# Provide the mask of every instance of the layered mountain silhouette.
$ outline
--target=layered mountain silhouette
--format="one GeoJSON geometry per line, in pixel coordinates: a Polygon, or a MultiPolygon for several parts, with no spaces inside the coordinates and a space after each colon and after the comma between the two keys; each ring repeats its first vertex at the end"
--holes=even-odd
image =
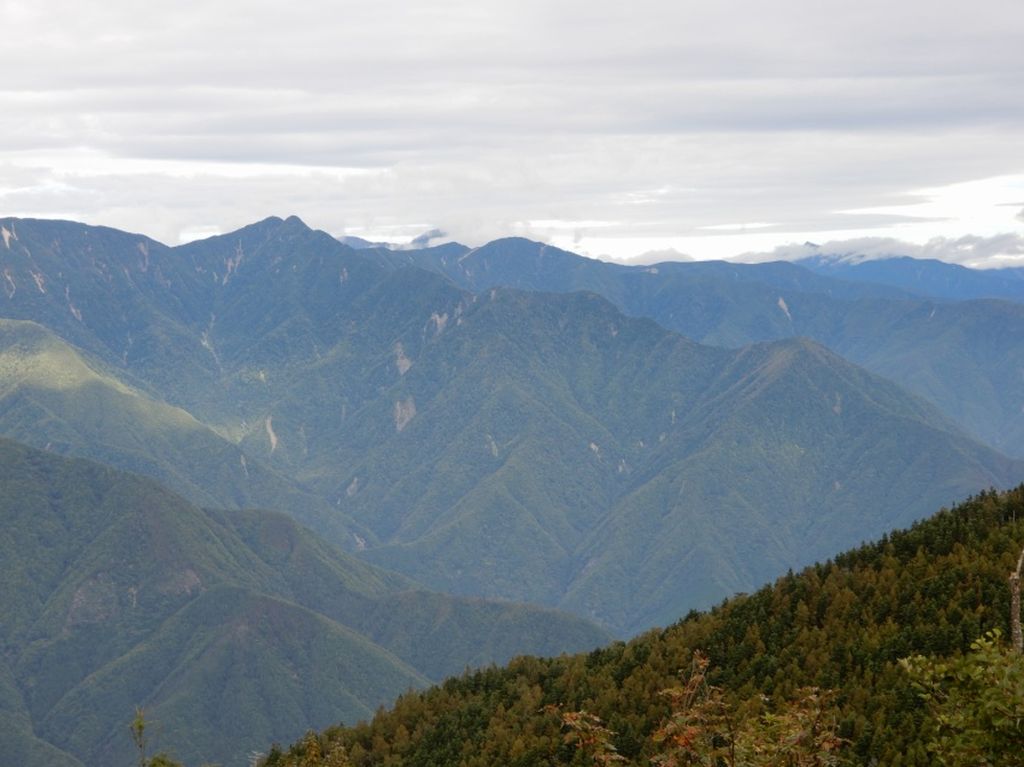
{"type": "Polygon", "coordinates": [[[409,687],[521,653],[556,654],[657,625],[913,520],[986,486],[1009,487],[1024,478],[1022,440],[1024,307],[1011,301],[945,295],[904,279],[853,279],[794,264],[607,264],[517,238],[472,249],[454,243],[416,250],[354,249],[292,217],[267,219],[233,233],[171,248],[137,234],[67,222],[0,218],[0,434],[31,446],[0,441],[0,548],[5,566],[0,592],[0,744],[23,765],[101,765],[130,759],[126,725],[140,704],[157,724],[158,742],[188,762],[225,761],[331,722],[359,720],[409,687]]]}
{"type": "MultiPolygon", "coordinates": [[[[38,325],[9,325],[8,344],[31,332],[48,352],[78,359],[122,398],[90,399],[93,385],[61,388],[64,405],[24,373],[9,373],[13,391],[0,425],[10,436],[148,473],[202,503],[229,506],[269,505],[293,515],[338,544],[440,591],[537,602],[570,609],[623,633],[658,623],[915,518],[983,486],[1007,486],[1024,476],[1022,465],[973,440],[937,408],[841,358],[834,351],[916,369],[918,388],[947,393],[997,386],[988,368],[1013,370],[1022,351],[1013,339],[1018,305],[1001,302],[932,303],[890,286],[836,280],[793,265],[671,264],[634,268],[604,264],[523,240],[503,240],[472,251],[455,244],[415,251],[355,250],[293,218],[271,218],[235,232],[171,249],[137,235],[72,223],[5,219],[3,315],[38,325]],[[123,417],[110,437],[95,421],[113,408],[123,417]],[[987,332],[994,315],[1008,333],[987,332]]],[[[974,397],[962,410],[994,423],[1015,405],[1016,387],[1000,385],[987,404],[974,397]]],[[[1002,429],[1011,436],[1018,423],[1007,414],[1002,429]]]]}
{"type": "Polygon", "coordinates": [[[521,238],[509,238],[476,249],[454,246],[399,252],[373,251],[385,265],[413,264],[441,273],[468,290],[479,291],[498,286],[560,292],[587,290],[603,295],[628,315],[648,317],[695,340],[709,344],[736,347],[755,342],[797,337],[810,337],[853,362],[890,379],[934,404],[968,433],[1008,454],[1024,458],[1024,344],[1024,304],[1020,269],[980,271],[940,262],[906,259],[855,262],[821,258],[798,263],[743,264],[720,262],[681,262],[632,267],[602,262],[521,238]]]}
{"type": "Polygon", "coordinates": [[[354,723],[404,691],[481,664],[503,661],[522,651],[553,653],[595,646],[609,636],[588,622],[549,610],[428,593],[401,576],[384,572],[345,554],[280,513],[248,511],[203,511],[147,479],[0,440],[0,513],[4,522],[0,553],[4,566],[0,581],[0,641],[4,650],[0,667],[0,726],[7,758],[20,765],[95,765],[131,762],[132,745],[126,730],[137,706],[143,706],[155,729],[155,742],[190,762],[238,763],[250,750],[340,718],[354,723]]]}
{"type": "Polygon", "coordinates": [[[849,280],[863,281],[894,286],[916,294],[951,300],[962,300],[990,298],[1024,302],[1024,269],[1017,267],[986,269],[973,269],[932,259],[920,259],[902,256],[869,259],[860,257],[855,253],[826,253],[799,259],[796,263],[817,273],[849,280]]]}

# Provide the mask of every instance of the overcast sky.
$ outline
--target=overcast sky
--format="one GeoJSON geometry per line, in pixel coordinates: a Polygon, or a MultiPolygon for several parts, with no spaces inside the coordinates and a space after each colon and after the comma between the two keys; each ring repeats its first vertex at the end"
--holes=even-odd
{"type": "Polygon", "coordinates": [[[859,239],[877,250],[917,242],[919,252],[956,261],[1024,264],[1024,9],[1022,0],[745,0],[583,1],[483,0],[284,2],[187,0],[165,3],[0,0],[0,73],[0,215],[62,217],[140,231],[170,244],[243,226],[268,215],[295,215],[331,233],[401,241],[435,227],[470,245],[510,233],[530,236],[598,257],[724,257],[796,243],[859,239]]]}

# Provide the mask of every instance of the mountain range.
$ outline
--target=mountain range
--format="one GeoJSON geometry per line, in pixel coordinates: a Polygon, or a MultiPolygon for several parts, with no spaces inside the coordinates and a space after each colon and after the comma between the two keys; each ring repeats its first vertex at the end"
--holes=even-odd
{"type": "Polygon", "coordinates": [[[591,291],[606,297],[627,315],[649,318],[698,342],[735,348],[750,343],[796,337],[812,338],[850,361],[890,379],[936,405],[964,431],[1010,455],[1024,457],[1024,304],[1024,282],[1021,269],[980,271],[935,261],[904,259],[853,262],[821,257],[796,263],[673,262],[646,266],[627,266],[590,259],[521,238],[509,238],[471,249],[456,245],[409,251],[379,251],[380,260],[390,265],[411,264],[443,274],[467,290],[480,291],[499,286],[555,292],[591,291]]]}
{"type": "MultiPolygon", "coordinates": [[[[138,235],[68,223],[5,219],[5,316],[22,320],[7,336],[35,332],[37,368],[59,345],[105,382],[45,391],[18,365],[0,423],[6,435],[151,475],[202,505],[267,506],[289,513],[333,542],[441,592],[527,601],[567,609],[624,634],[659,623],[920,516],[980,487],[1009,485],[1024,476],[1024,465],[969,437],[947,413],[833,353],[858,348],[910,367],[948,365],[958,372],[947,390],[999,388],[988,403],[966,403],[997,423],[1022,392],[1005,382],[1023,369],[1015,326],[1024,308],[1008,302],[929,302],[892,287],[836,280],[790,264],[671,264],[639,268],[604,264],[523,240],[502,240],[471,251],[455,244],[418,250],[353,249],[293,218],[269,219],[229,234],[170,249],[138,235]],[[808,327],[829,328],[828,347],[794,334],[805,314],[808,327]],[[930,345],[918,340],[928,322],[945,329],[930,345]],[[997,315],[1005,333],[987,331],[997,315]]],[[[1007,441],[1018,424],[1006,417],[1007,441]]]]}
{"type": "Polygon", "coordinates": [[[330,722],[359,720],[406,689],[524,652],[550,654],[583,649],[660,624],[897,527],[985,487],[1008,487],[1024,479],[1024,307],[982,280],[970,282],[970,297],[926,294],[934,279],[865,280],[815,264],[680,263],[635,267],[604,263],[521,239],[396,250],[361,242],[358,250],[293,218],[269,218],[232,233],[171,248],[133,233],[69,222],[0,218],[0,435],[19,442],[0,442],[3,580],[0,740],[21,764],[96,765],[129,759],[126,725],[143,705],[178,758],[239,763],[246,751],[330,722]]]}
{"type": "Polygon", "coordinates": [[[883,258],[866,259],[855,253],[827,253],[801,258],[796,263],[817,273],[846,279],[894,286],[916,294],[951,300],[963,300],[993,298],[1024,302],[1024,268],[1014,267],[987,269],[974,269],[933,259],[923,259],[897,255],[883,258]]]}

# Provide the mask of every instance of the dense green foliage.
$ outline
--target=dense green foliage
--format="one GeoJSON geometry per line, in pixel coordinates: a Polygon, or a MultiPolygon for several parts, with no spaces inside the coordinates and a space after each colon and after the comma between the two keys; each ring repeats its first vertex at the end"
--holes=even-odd
{"type": "MultiPolygon", "coordinates": [[[[838,734],[850,742],[845,754],[857,764],[930,765],[928,711],[900,660],[916,653],[954,658],[987,630],[1006,626],[1009,600],[1006,574],[1013,569],[1024,535],[1024,489],[1003,494],[985,493],[905,530],[778,581],[752,594],[732,598],[708,613],[691,615],[673,626],[587,654],[549,659],[522,657],[506,666],[468,674],[425,692],[403,696],[392,709],[355,728],[328,730],[324,742],[342,746],[354,765],[490,765],[577,764],[578,754],[562,737],[562,720],[547,707],[590,712],[615,734],[612,745],[630,763],[643,764],[660,749],[652,734],[673,715],[671,703],[660,691],[676,686],[696,647],[705,649],[712,662],[709,682],[722,688],[732,706],[758,706],[764,694],[776,704],[798,697],[800,688],[810,685],[835,690],[839,717],[838,734]]],[[[952,662],[955,670],[976,663],[970,659],[952,662]]]]}
{"type": "Polygon", "coordinates": [[[966,654],[947,660],[914,656],[903,661],[929,711],[925,733],[928,738],[928,749],[936,758],[936,763],[950,767],[997,767],[1011,762],[1019,763],[1024,752],[1024,658],[1012,649],[1000,643],[1000,632],[995,629],[973,643],[966,654]]]}
{"type": "MultiPolygon", "coordinates": [[[[650,737],[653,753],[648,760],[653,767],[833,767],[844,764],[840,752],[846,741],[837,736],[837,712],[830,693],[811,688],[800,690],[796,698],[768,707],[766,698],[759,704],[738,706],[727,700],[722,689],[707,682],[708,658],[695,651],[692,666],[679,685],[660,692],[669,703],[669,713],[650,737]]],[[[541,713],[559,721],[563,732],[562,745],[572,747],[571,764],[611,767],[629,762],[615,746],[616,733],[604,725],[600,718],[586,711],[566,711],[548,704],[541,713]]],[[[286,752],[275,744],[259,763],[261,767],[352,767],[353,763],[342,740],[334,732],[322,736],[312,731],[286,752]]],[[[540,762],[554,764],[553,752],[540,762]]]]}
{"type": "Polygon", "coordinates": [[[464,311],[461,323],[422,351],[414,365],[348,429],[381,435],[341,473],[342,507],[382,541],[365,555],[439,589],[550,603],[597,619],[625,633],[672,620],[691,606],[705,606],[785,570],[910,521],[979,486],[1003,485],[1020,476],[1018,466],[994,460],[952,436],[932,409],[809,342],[789,341],[731,352],[695,345],[644,321],[625,319],[606,303],[586,294],[552,296],[495,290],[464,311]],[[396,402],[415,402],[418,415],[401,430],[386,427],[396,402]]]}
{"type": "Polygon", "coordinates": [[[464,670],[467,665],[505,660],[523,647],[542,653],[594,647],[610,636],[581,619],[536,608],[423,593],[405,578],[379,570],[331,546],[284,515],[268,512],[204,511],[146,479],[81,460],[70,460],[0,439],[0,616],[0,742],[20,767],[125,764],[132,750],[127,727],[136,705],[147,708],[155,746],[191,763],[236,761],[261,744],[344,718],[355,722],[404,691],[464,670]]]}

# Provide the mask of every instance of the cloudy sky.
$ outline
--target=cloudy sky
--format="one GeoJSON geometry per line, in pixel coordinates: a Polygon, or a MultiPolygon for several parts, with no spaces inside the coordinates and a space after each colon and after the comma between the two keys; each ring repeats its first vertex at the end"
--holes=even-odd
{"type": "Polygon", "coordinates": [[[635,0],[631,2],[532,0],[333,1],[187,0],[165,3],[0,0],[0,73],[0,215],[63,217],[143,232],[169,243],[229,230],[266,216],[295,214],[329,232],[402,242],[435,226],[469,245],[508,234],[526,235],[599,257],[725,257],[800,243],[852,240],[878,252],[913,243],[917,253],[970,263],[1024,263],[1024,4],[1019,0],[635,0]]]}

